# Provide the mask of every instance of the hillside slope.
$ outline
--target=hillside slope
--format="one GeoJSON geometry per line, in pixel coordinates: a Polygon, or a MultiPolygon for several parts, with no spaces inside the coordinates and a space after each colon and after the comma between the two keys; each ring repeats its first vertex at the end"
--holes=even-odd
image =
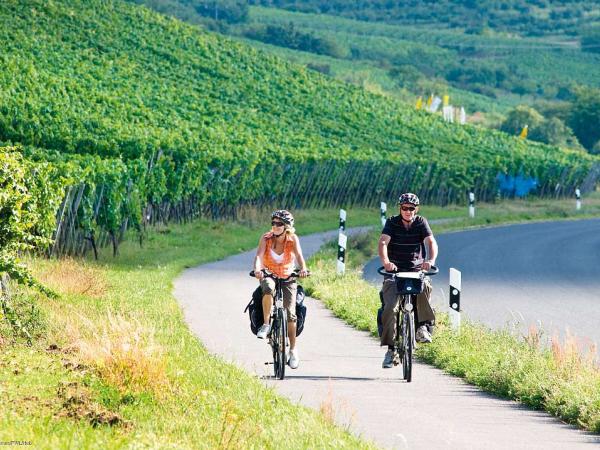
{"type": "Polygon", "coordinates": [[[583,154],[535,144],[474,127],[450,125],[428,114],[417,112],[403,104],[348,86],[238,43],[120,1],[70,0],[49,3],[41,0],[11,0],[0,4],[0,42],[5,50],[0,57],[0,140],[27,145],[32,157],[60,162],[77,161],[80,167],[96,164],[98,169],[78,172],[74,179],[85,200],[72,203],[75,211],[84,205],[89,209],[102,204],[94,219],[105,217],[114,234],[124,220],[139,224],[142,205],[152,204],[166,216],[185,201],[219,215],[243,203],[269,202],[290,206],[373,204],[405,188],[419,191],[427,201],[443,202],[463,200],[466,189],[477,189],[479,199],[497,195],[497,173],[530,175],[538,180],[539,194],[554,193],[557,182],[566,193],[585,178],[594,159],[583,154]]]}

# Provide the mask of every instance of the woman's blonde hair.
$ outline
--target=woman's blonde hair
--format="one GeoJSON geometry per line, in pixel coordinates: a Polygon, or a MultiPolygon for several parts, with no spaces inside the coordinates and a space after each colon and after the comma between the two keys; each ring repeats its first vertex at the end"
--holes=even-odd
{"type": "Polygon", "coordinates": [[[295,231],[296,231],[294,227],[286,224],[284,227],[286,235],[291,236],[295,235],[295,231]]]}

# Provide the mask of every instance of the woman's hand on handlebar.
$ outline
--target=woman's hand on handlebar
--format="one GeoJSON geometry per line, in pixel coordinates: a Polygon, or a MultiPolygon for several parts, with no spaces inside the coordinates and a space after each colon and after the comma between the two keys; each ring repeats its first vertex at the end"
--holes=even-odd
{"type": "Polygon", "coordinates": [[[394,272],[398,270],[396,265],[395,264],[391,262],[388,262],[384,264],[384,267],[387,272],[394,272]]]}
{"type": "Polygon", "coordinates": [[[309,274],[309,273],[308,269],[304,268],[298,272],[298,274],[300,278],[304,278],[308,276],[309,274]]]}
{"type": "Polygon", "coordinates": [[[260,280],[264,278],[264,274],[262,270],[256,270],[255,268],[254,273],[254,275],[256,279],[260,280]]]}

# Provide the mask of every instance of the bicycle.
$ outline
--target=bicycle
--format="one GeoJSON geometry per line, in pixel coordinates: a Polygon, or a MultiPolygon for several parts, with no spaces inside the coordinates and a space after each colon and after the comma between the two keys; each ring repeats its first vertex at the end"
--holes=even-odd
{"type": "Polygon", "coordinates": [[[394,365],[400,364],[400,359],[403,369],[403,379],[410,383],[412,379],[412,365],[414,349],[416,346],[415,337],[414,308],[413,299],[416,303],[416,295],[422,292],[425,276],[436,275],[439,271],[438,267],[432,266],[428,272],[421,271],[417,272],[386,272],[382,266],[377,270],[380,275],[395,278],[397,296],[401,296],[396,313],[396,330],[394,340],[395,353],[394,360],[394,365]]]}
{"type": "MultiPolygon", "coordinates": [[[[287,310],[284,308],[282,282],[299,277],[299,273],[294,272],[286,278],[280,278],[264,269],[262,271],[265,276],[273,279],[276,285],[275,294],[273,297],[273,306],[271,310],[270,320],[271,330],[268,335],[268,340],[273,352],[273,363],[264,363],[267,364],[274,364],[274,374],[276,378],[283,380],[285,375],[285,367],[287,364],[287,348],[289,344],[287,325],[287,310]]],[[[251,271],[249,275],[255,278],[255,271],[251,271]]]]}

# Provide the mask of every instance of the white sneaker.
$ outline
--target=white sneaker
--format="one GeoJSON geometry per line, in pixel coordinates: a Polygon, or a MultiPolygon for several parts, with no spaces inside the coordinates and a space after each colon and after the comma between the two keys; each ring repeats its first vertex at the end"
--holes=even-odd
{"type": "Polygon", "coordinates": [[[271,328],[270,324],[263,324],[258,331],[256,336],[258,337],[256,338],[262,339],[266,338],[271,329],[271,328]]]}
{"type": "Polygon", "coordinates": [[[300,359],[299,360],[298,352],[295,348],[294,350],[290,350],[290,357],[288,363],[290,368],[292,369],[296,369],[298,368],[300,359]]]}
{"type": "Polygon", "coordinates": [[[416,338],[417,342],[422,343],[431,343],[432,341],[432,337],[429,331],[425,325],[422,325],[417,329],[416,334],[416,338]]]}

